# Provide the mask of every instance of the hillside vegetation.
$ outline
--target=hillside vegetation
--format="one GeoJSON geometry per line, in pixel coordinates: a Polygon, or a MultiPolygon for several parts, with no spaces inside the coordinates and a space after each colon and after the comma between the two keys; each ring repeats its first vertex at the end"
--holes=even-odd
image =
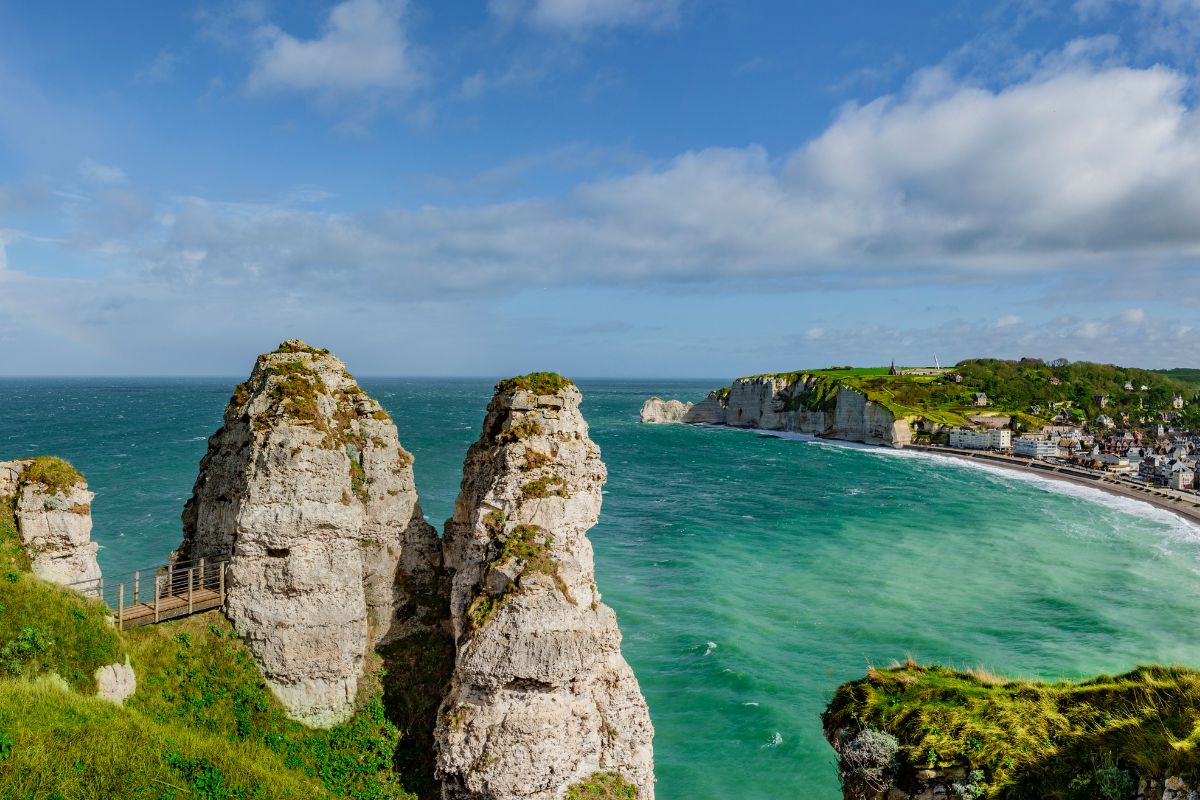
{"type": "MultiPolygon", "coordinates": [[[[356,800],[403,800],[416,797],[402,783],[428,788],[428,763],[409,764],[412,748],[397,748],[402,735],[390,719],[377,661],[375,679],[364,680],[356,716],[331,730],[311,730],[291,721],[269,691],[253,659],[220,611],[119,633],[112,627],[104,606],[32,576],[18,541],[10,505],[0,505],[0,797],[16,800],[107,800],[111,798],[246,800],[349,798],[356,800]],[[137,673],[137,693],[122,707],[95,698],[95,669],[128,658],[137,673]]],[[[391,680],[396,698],[408,687],[403,681],[391,680]]],[[[393,704],[403,717],[403,702],[393,704]]]]}
{"type": "Polygon", "coordinates": [[[1055,800],[1133,797],[1137,777],[1179,776],[1192,782],[1200,773],[1200,673],[1180,667],[1149,666],[1113,677],[1104,675],[1082,682],[1046,682],[1004,679],[984,672],[962,672],[943,667],[924,667],[911,662],[890,668],[870,670],[866,678],[840,686],[822,718],[828,731],[878,730],[897,738],[900,747],[890,768],[897,776],[911,778],[917,770],[961,766],[976,772],[972,793],[977,797],[1055,800]]]}
{"type": "Polygon", "coordinates": [[[1159,412],[1172,411],[1172,396],[1180,394],[1189,402],[1180,414],[1183,424],[1200,428],[1200,409],[1195,401],[1199,387],[1182,379],[1195,370],[1153,371],[1086,362],[1045,362],[1039,359],[1004,360],[996,359],[966,359],[952,368],[963,380],[957,383],[947,375],[890,375],[887,368],[838,367],[751,376],[776,378],[791,383],[810,375],[819,379],[811,390],[787,399],[787,409],[827,410],[833,407],[838,386],[855,390],[888,409],[898,418],[923,419],[942,425],[970,425],[970,418],[983,413],[1011,416],[1017,429],[1041,427],[1063,411],[1074,421],[1093,420],[1102,413],[1117,419],[1128,413],[1130,424],[1151,423],[1159,412]],[[973,396],[980,391],[988,396],[989,406],[977,407],[973,396]],[[1107,397],[1107,404],[1102,407],[1100,397],[1107,397]]]}

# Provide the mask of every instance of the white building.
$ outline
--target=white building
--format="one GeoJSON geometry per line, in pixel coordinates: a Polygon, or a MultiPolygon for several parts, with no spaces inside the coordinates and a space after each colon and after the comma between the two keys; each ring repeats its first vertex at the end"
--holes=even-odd
{"type": "Polygon", "coordinates": [[[1012,431],[1005,429],[998,429],[976,430],[961,428],[950,429],[949,436],[949,443],[951,447],[963,449],[986,450],[1009,450],[1012,445],[1012,431]]]}
{"type": "Polygon", "coordinates": [[[1044,459],[1058,456],[1059,450],[1057,441],[1030,437],[1019,437],[1012,441],[1013,454],[1034,458],[1044,459]]]}

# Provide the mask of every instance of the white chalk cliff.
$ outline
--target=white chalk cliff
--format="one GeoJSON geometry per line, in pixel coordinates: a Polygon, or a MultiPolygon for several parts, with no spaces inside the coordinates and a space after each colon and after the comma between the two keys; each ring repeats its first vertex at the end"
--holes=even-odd
{"type": "Polygon", "coordinates": [[[90,508],[94,495],[88,488],[85,479],[67,463],[51,457],[0,462],[0,502],[10,504],[17,531],[35,576],[62,585],[76,584],[73,588],[86,593],[100,581],[101,573],[96,559],[97,545],[91,541],[92,520],[90,508]]]}
{"type": "Polygon", "coordinates": [[[416,496],[411,457],[400,445],[396,426],[375,400],[362,391],[339,359],[294,339],[259,357],[249,380],[237,387],[224,415],[224,424],[211,438],[183,517],[185,538],[177,556],[182,560],[229,557],[226,613],[256,658],[272,691],[295,719],[314,726],[333,725],[351,716],[366,652],[375,645],[434,620],[441,550],[435,530],[425,522],[416,496]]]}
{"type": "Polygon", "coordinates": [[[638,683],[620,651],[621,637],[613,611],[601,602],[595,583],[592,547],[585,533],[598,521],[606,470],[579,409],[581,394],[571,381],[542,374],[500,383],[489,406],[481,437],[468,451],[461,490],[444,538],[445,564],[451,577],[450,612],[456,643],[456,661],[449,693],[443,702],[435,735],[443,800],[562,800],[570,787],[600,772],[615,773],[637,789],[640,800],[653,798],[652,725],[638,683]]]}
{"type": "Polygon", "coordinates": [[[686,403],[675,399],[667,400],[655,396],[646,400],[640,411],[640,423],[675,423],[682,422],[687,412],[691,410],[694,404],[690,402],[686,403]]]}
{"type": "Polygon", "coordinates": [[[683,416],[684,423],[721,425],[795,432],[851,441],[902,447],[912,441],[912,431],[908,420],[897,418],[884,406],[870,400],[864,394],[844,386],[829,387],[827,379],[819,376],[800,374],[750,377],[739,379],[726,389],[712,392],[683,416]]]}

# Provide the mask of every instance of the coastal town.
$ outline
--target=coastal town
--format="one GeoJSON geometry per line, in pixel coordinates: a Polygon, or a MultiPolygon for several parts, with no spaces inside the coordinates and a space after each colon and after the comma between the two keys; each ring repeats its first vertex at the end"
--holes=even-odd
{"type": "MultiPolygon", "coordinates": [[[[1188,414],[1200,400],[1200,392],[1172,391],[1168,396],[1144,383],[1127,380],[1121,384],[1121,397],[1096,392],[1084,404],[1069,400],[1031,402],[1023,414],[995,410],[987,392],[972,392],[970,401],[980,412],[967,417],[968,423],[943,430],[914,446],[932,451],[986,452],[1010,461],[1041,462],[1056,469],[1066,467],[1144,487],[1154,487],[1185,495],[1200,495],[1200,432],[1188,419],[1188,414]],[[1049,417],[1049,423],[1036,426],[1029,422],[1049,417]]],[[[893,364],[889,375],[939,374],[946,382],[961,383],[964,377],[956,370],[898,370],[893,364]]],[[[1052,387],[1061,387],[1062,380],[1052,375],[1047,382],[1052,387]]]]}

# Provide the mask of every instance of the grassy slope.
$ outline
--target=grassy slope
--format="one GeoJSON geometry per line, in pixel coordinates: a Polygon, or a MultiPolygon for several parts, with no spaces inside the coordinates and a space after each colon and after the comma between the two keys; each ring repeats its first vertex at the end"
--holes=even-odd
{"type": "Polygon", "coordinates": [[[0,680],[0,796],[13,800],[105,798],[160,800],[191,798],[198,800],[282,800],[331,798],[318,781],[286,767],[281,757],[252,744],[233,741],[184,726],[160,723],[145,715],[56,686],[53,681],[0,680]]]}
{"type": "Polygon", "coordinates": [[[94,673],[99,666],[123,660],[126,650],[120,638],[108,622],[107,611],[101,604],[85,600],[78,595],[35,578],[31,573],[14,523],[11,498],[0,498],[0,679],[43,674],[52,672],[64,678],[72,688],[87,692],[95,692],[94,673]]]}
{"type": "MultiPolygon", "coordinates": [[[[400,773],[392,769],[400,733],[388,719],[379,682],[365,681],[358,714],[343,726],[316,732],[289,720],[266,686],[254,661],[221,612],[214,612],[117,634],[101,605],[33,577],[17,538],[9,504],[0,504],[0,797],[45,797],[35,788],[59,785],[58,791],[68,798],[171,797],[158,782],[172,782],[196,793],[178,796],[222,798],[260,797],[269,798],[347,797],[357,800],[398,800],[415,796],[403,790],[400,773]],[[125,708],[96,704],[94,677],[96,667],[130,658],[138,678],[138,691],[125,708]],[[151,748],[120,769],[118,743],[125,740],[151,748]],[[260,796],[218,788],[236,783],[248,792],[267,776],[275,775],[260,796]],[[29,680],[52,675],[71,692],[29,680]]],[[[406,770],[428,795],[428,761],[406,770]]],[[[428,747],[408,746],[403,753],[423,752],[428,747]]],[[[402,674],[390,679],[396,687],[405,686],[402,674]]],[[[420,732],[432,727],[424,718],[420,732]]]]}
{"type": "Polygon", "coordinates": [[[1098,797],[1092,781],[1104,765],[1134,775],[1158,776],[1181,775],[1192,780],[1200,774],[1200,672],[1176,667],[1143,667],[1116,677],[1102,676],[1083,682],[1008,681],[989,675],[911,664],[870,672],[866,678],[839,687],[824,716],[827,729],[865,727],[890,733],[900,739],[903,767],[910,771],[935,766],[965,765],[983,770],[990,797],[1055,798],[1098,797]]]}

